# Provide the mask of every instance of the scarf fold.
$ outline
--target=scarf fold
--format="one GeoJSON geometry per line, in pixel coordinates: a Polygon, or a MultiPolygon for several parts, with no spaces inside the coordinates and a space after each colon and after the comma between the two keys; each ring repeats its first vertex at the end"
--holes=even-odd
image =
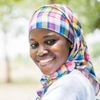
{"type": "MultiPolygon", "coordinates": [[[[36,28],[43,28],[51,30],[60,34],[66,38],[66,39],[70,41],[72,45],[71,44],[71,49],[72,49],[68,58],[65,63],[66,69],[65,67],[66,71],[64,71],[68,74],[70,72],[72,72],[76,67],[76,69],[81,71],[86,78],[88,78],[92,85],[94,89],[95,93],[95,95],[97,95],[100,89],[100,84],[99,84],[94,71],[93,67],[88,50],[88,48],[83,35],[83,31],[81,25],[75,16],[70,8],[65,5],[57,4],[52,4],[50,5],[46,5],[38,9],[33,15],[30,21],[29,29],[29,33],[31,33],[32,30],[36,28]]],[[[60,70],[56,71],[53,75],[49,76],[43,76],[43,78],[41,80],[43,84],[43,88],[42,92],[38,92],[39,97],[42,98],[45,93],[50,85],[57,79],[59,79],[60,75],[62,78],[63,74],[61,68],[60,70]],[[61,71],[62,73],[62,74],[59,74],[59,71],[61,71]],[[50,84],[47,84],[48,83],[50,84]]],[[[37,100],[39,100],[38,98],[37,100]]]]}

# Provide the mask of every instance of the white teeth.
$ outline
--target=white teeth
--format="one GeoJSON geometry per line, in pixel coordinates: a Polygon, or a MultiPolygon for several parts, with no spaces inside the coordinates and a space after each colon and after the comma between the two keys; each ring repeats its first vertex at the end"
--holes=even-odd
{"type": "Polygon", "coordinates": [[[41,60],[40,63],[46,63],[54,59],[52,58],[49,59],[41,60]]]}

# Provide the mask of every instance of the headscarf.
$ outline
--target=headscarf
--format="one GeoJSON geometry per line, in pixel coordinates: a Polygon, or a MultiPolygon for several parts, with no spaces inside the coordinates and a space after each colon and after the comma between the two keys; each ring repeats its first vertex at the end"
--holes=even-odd
{"type": "MultiPolygon", "coordinates": [[[[57,4],[52,4],[50,5],[46,5],[40,8],[36,11],[35,12],[32,17],[30,21],[29,30],[29,34],[33,29],[38,28],[42,28],[46,29],[51,30],[60,34],[66,38],[66,39],[70,41],[72,45],[71,44],[71,49],[72,49],[68,58],[66,61],[65,65],[61,65],[64,67],[62,69],[62,67],[57,71],[58,73],[56,76],[54,72],[53,78],[54,79],[59,78],[62,74],[60,73],[59,75],[59,70],[66,69],[67,74],[73,71],[73,69],[76,69],[81,71],[86,78],[88,78],[92,85],[94,89],[95,93],[95,95],[97,95],[99,91],[100,87],[100,85],[97,80],[96,77],[91,60],[90,61],[90,56],[88,52],[88,48],[85,41],[83,34],[82,28],[81,25],[75,16],[70,8],[65,5],[57,4]],[[54,78],[55,75],[56,78],[54,78]]],[[[50,84],[51,79],[44,75],[41,80],[43,83],[44,92],[40,93],[43,96],[44,93],[46,92],[47,88],[49,85],[45,85],[48,80],[50,84]],[[46,79],[46,82],[45,81],[46,79]]],[[[65,73],[63,70],[62,73],[65,73]]],[[[40,95],[39,95],[40,97],[42,96],[40,95]]],[[[38,98],[37,100],[39,100],[38,98]]]]}

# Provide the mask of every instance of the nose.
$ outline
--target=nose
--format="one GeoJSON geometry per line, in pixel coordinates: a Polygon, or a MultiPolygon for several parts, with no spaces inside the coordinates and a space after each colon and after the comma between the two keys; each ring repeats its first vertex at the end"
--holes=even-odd
{"type": "Polygon", "coordinates": [[[36,55],[38,56],[42,56],[48,54],[48,52],[47,48],[44,47],[44,46],[40,46],[39,45],[38,50],[36,55]]]}

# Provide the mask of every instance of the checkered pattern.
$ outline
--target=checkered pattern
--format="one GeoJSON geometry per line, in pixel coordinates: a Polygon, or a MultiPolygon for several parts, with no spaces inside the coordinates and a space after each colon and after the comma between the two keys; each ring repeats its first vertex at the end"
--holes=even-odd
{"type": "MultiPolygon", "coordinates": [[[[64,71],[69,73],[70,72],[75,68],[81,71],[85,77],[87,77],[90,81],[94,88],[95,92],[96,96],[97,95],[100,88],[100,86],[96,78],[92,63],[90,59],[90,55],[89,55],[87,46],[83,35],[81,25],[71,10],[67,6],[58,4],[54,4],[50,5],[46,5],[37,10],[33,15],[30,21],[29,29],[29,33],[31,33],[32,30],[36,28],[43,28],[51,30],[58,33],[59,34],[63,35],[67,39],[72,43],[72,50],[67,60],[65,65],[66,67],[64,71]]],[[[59,71],[55,72],[58,73],[58,72],[59,71]]],[[[47,80],[46,82],[48,83],[47,80]]],[[[62,70],[61,68],[60,70],[62,70]]],[[[63,76],[63,73],[62,74],[63,76]]]]}

